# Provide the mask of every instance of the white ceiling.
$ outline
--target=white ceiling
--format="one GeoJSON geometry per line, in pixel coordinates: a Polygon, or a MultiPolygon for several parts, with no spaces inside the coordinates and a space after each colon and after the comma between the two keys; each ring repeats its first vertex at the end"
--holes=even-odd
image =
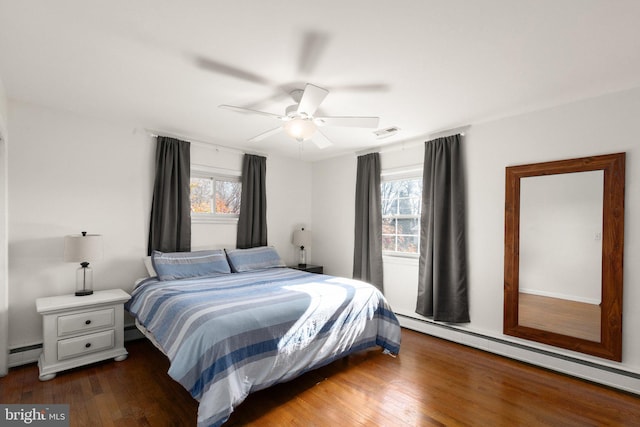
{"type": "Polygon", "coordinates": [[[634,0],[347,0],[251,0],[218,1],[120,0],[98,1],[76,0],[0,0],[0,76],[9,98],[61,109],[132,126],[242,149],[298,157],[312,161],[382,145],[419,138],[448,129],[640,86],[640,1],[634,0]],[[291,101],[286,94],[293,88],[303,88],[305,81],[331,90],[321,107],[322,114],[380,116],[380,128],[398,126],[399,134],[379,141],[369,129],[323,128],[334,145],[321,151],[307,140],[300,151],[299,143],[281,134],[251,145],[246,140],[280,123],[268,117],[240,114],[217,108],[221,104],[233,104],[281,114],[291,101]],[[313,48],[312,40],[325,42],[313,48]]]}

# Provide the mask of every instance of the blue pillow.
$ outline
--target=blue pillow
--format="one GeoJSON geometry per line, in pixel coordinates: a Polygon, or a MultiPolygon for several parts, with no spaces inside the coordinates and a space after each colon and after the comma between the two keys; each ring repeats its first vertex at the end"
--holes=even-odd
{"type": "Polygon", "coordinates": [[[265,246],[247,249],[235,249],[231,250],[225,249],[232,271],[237,272],[243,272],[262,269],[278,267],[286,267],[286,266],[278,254],[275,248],[271,246],[265,246]]]}
{"type": "Polygon", "coordinates": [[[152,255],[152,263],[159,279],[163,281],[230,273],[231,270],[224,252],[221,248],[217,250],[209,250],[189,252],[182,252],[166,253],[154,251],[152,255]]]}

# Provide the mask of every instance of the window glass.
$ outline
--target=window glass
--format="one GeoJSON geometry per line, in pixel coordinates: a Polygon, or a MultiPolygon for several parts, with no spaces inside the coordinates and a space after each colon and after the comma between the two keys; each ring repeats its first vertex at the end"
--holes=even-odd
{"type": "Polygon", "coordinates": [[[194,218],[234,218],[238,217],[240,211],[241,189],[241,184],[238,178],[233,177],[211,176],[192,176],[190,182],[190,191],[191,211],[194,218]]]}
{"type": "Polygon", "coordinates": [[[239,181],[231,181],[215,180],[215,187],[216,188],[215,199],[216,213],[225,214],[240,214],[241,185],[239,181]]]}
{"type": "Polygon", "coordinates": [[[386,180],[381,183],[382,221],[382,227],[383,253],[401,255],[415,255],[419,254],[421,201],[422,193],[422,177],[391,180],[386,180]]]}
{"type": "Polygon", "coordinates": [[[212,184],[214,182],[209,178],[191,178],[190,183],[190,189],[191,211],[194,213],[212,213],[213,188],[212,184]]]}

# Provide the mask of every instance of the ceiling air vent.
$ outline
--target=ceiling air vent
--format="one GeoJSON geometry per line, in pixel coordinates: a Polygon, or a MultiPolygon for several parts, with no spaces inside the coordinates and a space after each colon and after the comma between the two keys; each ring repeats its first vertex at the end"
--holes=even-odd
{"type": "Polygon", "coordinates": [[[376,135],[377,139],[382,139],[391,136],[395,134],[399,131],[399,127],[387,127],[389,128],[380,129],[373,132],[376,135]]]}

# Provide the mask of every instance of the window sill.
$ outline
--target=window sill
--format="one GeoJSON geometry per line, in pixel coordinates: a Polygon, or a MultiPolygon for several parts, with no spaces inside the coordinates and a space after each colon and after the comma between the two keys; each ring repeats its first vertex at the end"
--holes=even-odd
{"type": "Polygon", "coordinates": [[[192,224],[230,224],[234,225],[238,223],[238,217],[208,216],[192,216],[191,219],[192,224]]]}
{"type": "Polygon", "coordinates": [[[413,265],[417,266],[419,263],[419,255],[415,254],[416,255],[410,254],[383,254],[383,263],[387,263],[407,265],[413,265]]]}

